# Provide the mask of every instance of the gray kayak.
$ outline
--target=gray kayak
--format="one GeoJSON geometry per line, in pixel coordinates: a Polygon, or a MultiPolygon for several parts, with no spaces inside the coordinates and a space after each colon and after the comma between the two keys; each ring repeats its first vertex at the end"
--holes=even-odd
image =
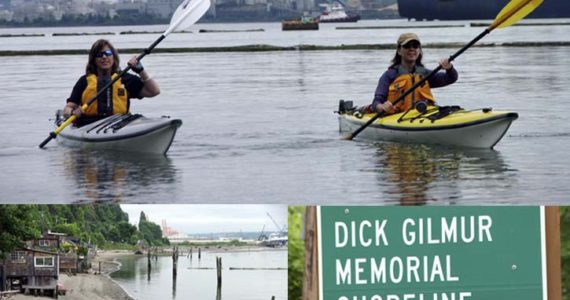
{"type": "MultiPolygon", "coordinates": [[[[61,144],[69,147],[84,148],[98,150],[105,150],[154,154],[165,154],[170,147],[173,141],[177,130],[182,124],[181,119],[172,119],[168,117],[154,118],[148,118],[139,114],[129,114],[117,114],[80,127],[71,125],[64,129],[58,136],[56,140],[61,144]]],[[[56,114],[56,119],[55,123],[56,129],[64,120],[60,110],[56,114]]]]}

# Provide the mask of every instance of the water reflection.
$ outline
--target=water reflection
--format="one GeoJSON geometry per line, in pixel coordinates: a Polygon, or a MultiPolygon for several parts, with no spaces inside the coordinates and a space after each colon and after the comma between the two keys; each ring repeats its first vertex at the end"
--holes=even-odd
{"type": "Polygon", "coordinates": [[[495,185],[499,185],[507,189],[515,184],[517,170],[512,169],[504,160],[499,152],[492,150],[475,150],[416,144],[378,143],[373,145],[376,149],[375,169],[380,185],[387,188],[383,191],[388,200],[398,202],[402,205],[422,205],[437,201],[446,201],[454,203],[463,198],[465,191],[469,189],[470,184],[476,183],[478,189],[483,188],[479,185],[491,182],[495,185]]]}
{"type": "Polygon", "coordinates": [[[168,157],[162,156],[153,156],[130,153],[113,153],[80,149],[69,149],[63,155],[64,159],[63,164],[66,176],[74,181],[77,189],[75,202],[117,202],[134,197],[138,199],[150,197],[148,195],[157,194],[159,198],[162,192],[160,186],[170,186],[178,180],[178,172],[168,157]]]}
{"type": "Polygon", "coordinates": [[[252,251],[236,252],[221,250],[219,252],[205,252],[200,261],[196,255],[193,260],[188,257],[181,256],[178,262],[177,275],[173,276],[173,261],[171,255],[159,256],[157,260],[152,260],[151,282],[147,281],[148,270],[146,256],[122,256],[118,259],[122,264],[121,269],[109,275],[135,298],[143,300],[156,299],[220,299],[225,298],[235,300],[268,300],[274,294],[276,299],[287,299],[287,273],[283,267],[287,262],[287,250],[271,251],[252,251]],[[219,255],[228,264],[223,273],[223,284],[217,284],[216,262],[215,258],[219,255]],[[235,271],[225,271],[233,266],[259,268],[259,270],[235,271]],[[282,268],[282,270],[261,270],[265,268],[282,268]],[[179,279],[181,284],[176,284],[179,279]]]}
{"type": "Polygon", "coordinates": [[[137,256],[132,255],[134,256],[126,256],[117,261],[119,261],[121,266],[120,269],[112,273],[111,272],[111,277],[116,278],[132,278],[136,276],[136,268],[135,270],[137,256]]]}
{"type": "Polygon", "coordinates": [[[172,281],[173,279],[172,286],[172,299],[176,299],[176,288],[177,280],[176,271],[173,267],[173,274],[172,281]]]}

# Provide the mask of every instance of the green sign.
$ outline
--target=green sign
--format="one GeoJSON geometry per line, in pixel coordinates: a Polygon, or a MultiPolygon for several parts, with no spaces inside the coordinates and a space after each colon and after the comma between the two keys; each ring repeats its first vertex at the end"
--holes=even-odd
{"type": "Polygon", "coordinates": [[[547,300],[544,222],[544,207],[496,207],[432,207],[324,206],[318,208],[320,300],[543,300],[547,300]]]}

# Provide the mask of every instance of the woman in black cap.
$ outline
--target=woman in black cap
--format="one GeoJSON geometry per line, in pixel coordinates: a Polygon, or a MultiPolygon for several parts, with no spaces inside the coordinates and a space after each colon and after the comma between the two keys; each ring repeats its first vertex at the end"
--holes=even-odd
{"type": "Polygon", "coordinates": [[[378,113],[384,112],[388,114],[405,111],[412,107],[419,101],[427,101],[431,104],[435,104],[435,100],[431,92],[431,88],[442,87],[454,83],[458,78],[458,73],[447,58],[440,60],[439,63],[444,71],[436,73],[426,81],[426,83],[418,87],[401,101],[395,104],[393,102],[414,84],[426,76],[431,70],[425,69],[421,61],[422,57],[421,43],[418,36],[413,33],[405,33],[400,35],[397,41],[397,47],[395,56],[392,60],[392,64],[379,79],[371,109],[378,113]]]}

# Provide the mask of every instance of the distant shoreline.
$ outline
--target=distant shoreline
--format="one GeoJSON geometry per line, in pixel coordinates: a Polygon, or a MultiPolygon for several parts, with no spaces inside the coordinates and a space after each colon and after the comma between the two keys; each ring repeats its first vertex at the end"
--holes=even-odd
{"type": "MultiPolygon", "coordinates": [[[[281,51],[313,51],[336,50],[390,50],[394,48],[393,44],[362,44],[333,46],[311,45],[281,46],[277,46],[259,44],[255,45],[234,46],[224,47],[207,47],[185,48],[155,48],[152,53],[192,53],[215,52],[258,52],[281,51]]],[[[86,55],[88,52],[82,49],[58,49],[56,50],[4,50],[0,51],[0,56],[35,56],[40,55],[44,56],[65,55],[86,55]]],[[[474,48],[511,47],[566,47],[570,46],[570,41],[562,41],[558,42],[516,42],[494,43],[483,43],[472,46],[474,48]]],[[[465,45],[461,43],[426,43],[422,48],[460,48],[465,45]]],[[[129,48],[120,50],[123,53],[140,53],[142,49],[129,48]]]]}
{"type": "MultiPolygon", "coordinates": [[[[95,26],[99,27],[114,26],[138,26],[165,25],[169,24],[170,18],[156,18],[156,16],[140,15],[140,19],[107,20],[105,21],[96,20],[62,21],[50,21],[26,23],[18,22],[0,22],[0,28],[18,28],[41,27],[91,27],[95,26]],[[139,21],[144,19],[144,23],[139,21]]],[[[198,24],[207,24],[218,23],[222,24],[233,23],[257,23],[280,22],[284,19],[301,17],[302,12],[290,12],[289,14],[283,15],[262,15],[254,14],[250,15],[246,14],[234,15],[226,15],[218,13],[217,17],[204,16],[199,20],[198,24]]],[[[369,10],[358,12],[362,20],[391,19],[397,19],[402,18],[397,12],[389,11],[382,11],[369,10]]],[[[315,12],[315,16],[319,15],[315,12]]]]}

